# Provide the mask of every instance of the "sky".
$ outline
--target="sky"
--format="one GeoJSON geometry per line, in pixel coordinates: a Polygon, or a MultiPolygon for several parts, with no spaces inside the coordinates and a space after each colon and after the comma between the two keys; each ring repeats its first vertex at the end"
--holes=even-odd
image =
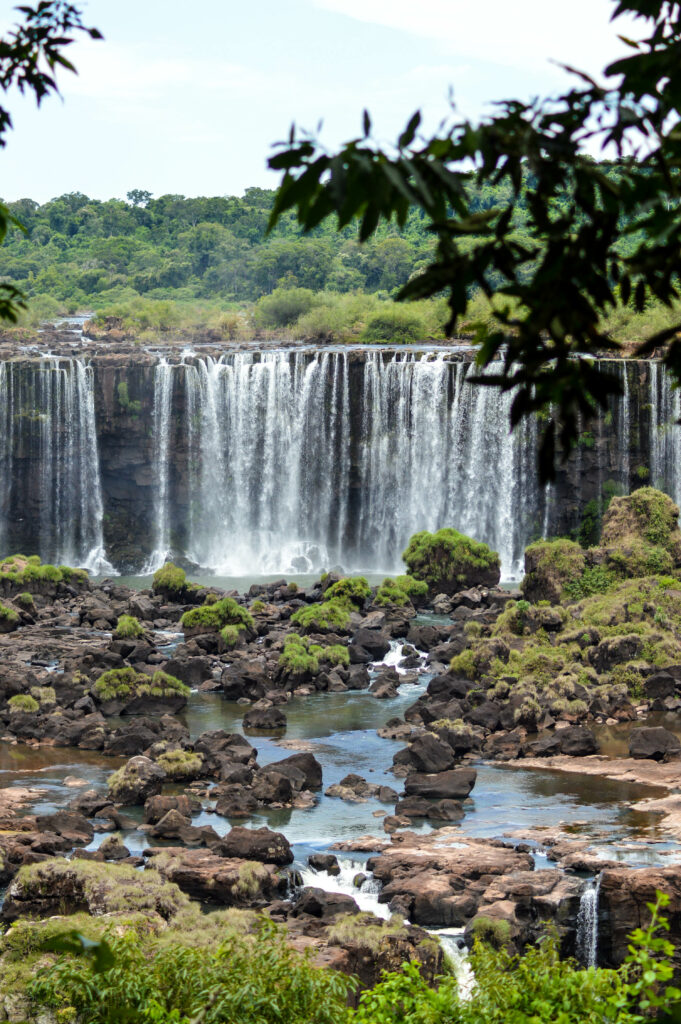
{"type": "MultiPolygon", "coordinates": [[[[624,49],[616,33],[632,34],[631,26],[610,24],[611,0],[361,0],[118,0],[90,0],[81,4],[86,22],[101,29],[104,42],[78,41],[68,54],[80,73],[60,75],[61,98],[51,97],[37,111],[32,102],[13,94],[7,99],[15,124],[1,158],[0,194],[7,202],[28,196],[40,202],[76,190],[98,199],[122,198],[134,187],[160,195],[241,195],[247,186],[276,187],[278,176],[265,167],[274,142],[286,138],[292,122],[311,131],[322,121],[321,138],[330,148],[360,133],[363,108],[369,108],[376,137],[385,143],[394,139],[415,109],[422,109],[425,129],[434,129],[449,113],[450,87],[459,115],[474,118],[490,111],[494,99],[552,94],[566,86],[566,75],[555,62],[564,62],[596,74],[624,49]]],[[[12,4],[0,0],[0,34],[16,20],[12,4]]]]}

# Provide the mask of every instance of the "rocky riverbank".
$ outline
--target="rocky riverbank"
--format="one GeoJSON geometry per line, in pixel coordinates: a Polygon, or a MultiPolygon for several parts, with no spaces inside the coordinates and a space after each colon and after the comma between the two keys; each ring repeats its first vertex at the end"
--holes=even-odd
{"type": "Polygon", "coordinates": [[[441,968],[441,952],[423,929],[460,928],[467,942],[477,936],[518,949],[536,941],[547,921],[555,924],[565,955],[578,952],[581,901],[590,878],[600,875],[601,961],[616,964],[626,955],[626,933],[645,918],[645,905],[657,887],[670,893],[672,936],[680,938],[679,867],[628,868],[605,858],[567,828],[483,839],[466,834],[467,818],[484,761],[605,776],[655,787],[640,810],[663,815],[660,827],[676,834],[676,795],[659,800],[660,790],[673,790],[681,744],[672,730],[646,725],[646,717],[680,708],[681,538],[670,499],[647,491],[614,502],[606,520],[603,547],[582,555],[562,541],[529,551],[524,594],[498,588],[498,558],[454,532],[417,536],[406,554],[411,574],[371,587],[361,578],[327,574],[307,589],[281,581],[253,585],[247,595],[190,584],[181,569],[166,564],[148,591],[135,591],[111,579],[96,584],[84,573],[17,556],[0,565],[0,718],[4,749],[62,750],[65,765],[83,750],[103,767],[102,784],[90,788],[75,776],[63,807],[40,811],[41,792],[32,786],[3,791],[0,824],[0,884],[8,886],[1,914],[5,923],[60,913],[120,914],[139,911],[169,921],[188,897],[210,908],[267,914],[284,925],[297,948],[312,946],[321,962],[357,973],[367,985],[406,957],[418,960],[429,978],[441,968]],[[265,740],[286,743],[288,705],[324,696],[337,701],[365,690],[368,701],[388,701],[423,677],[428,680],[401,716],[387,719],[378,735],[399,745],[392,762],[393,786],[351,772],[329,784],[320,761],[308,748],[262,763],[257,749],[265,740]],[[299,863],[284,832],[256,826],[263,812],[313,812],[322,792],[350,808],[368,800],[378,803],[383,836],[343,842],[341,850],[371,853],[348,892],[333,891],[340,864],[331,852],[311,854],[309,868],[299,863]],[[190,731],[182,716],[197,691],[242,709],[243,729],[190,731]],[[631,757],[612,760],[599,753],[600,734],[609,723],[628,729],[631,757]],[[378,919],[366,918],[367,883],[378,895],[378,919]],[[634,575],[654,558],[666,573],[634,575]]]}

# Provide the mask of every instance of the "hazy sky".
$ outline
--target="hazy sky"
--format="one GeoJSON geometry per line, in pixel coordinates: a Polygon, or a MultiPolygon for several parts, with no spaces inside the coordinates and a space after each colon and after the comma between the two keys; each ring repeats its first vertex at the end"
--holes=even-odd
{"type": "MultiPolygon", "coordinates": [[[[550,59],[597,72],[623,49],[609,20],[612,0],[240,0],[88,0],[85,18],[104,33],[105,42],[78,42],[69,53],[80,74],[61,76],[63,100],[49,99],[37,113],[28,101],[11,97],[15,128],[1,157],[0,193],[7,201],[26,196],[42,201],[66,192],[81,191],[97,198],[122,197],[132,188],[189,195],[241,194],[248,185],[275,187],[278,177],[265,169],[272,143],[286,136],[292,121],[311,129],[323,118],[322,138],[331,146],[359,133],[362,108],[369,107],[378,138],[392,140],[415,108],[421,107],[431,128],[448,112],[448,86],[452,85],[460,114],[476,117],[494,98],[525,97],[561,89],[566,77],[550,59]]],[[[13,4],[0,3],[0,32],[14,21],[13,4]]]]}

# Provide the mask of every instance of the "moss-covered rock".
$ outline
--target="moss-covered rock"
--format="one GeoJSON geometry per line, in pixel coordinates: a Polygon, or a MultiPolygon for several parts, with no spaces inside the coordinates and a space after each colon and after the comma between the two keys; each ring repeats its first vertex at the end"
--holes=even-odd
{"type": "Polygon", "coordinates": [[[238,632],[253,630],[254,623],[249,611],[232,598],[226,597],[221,599],[190,610],[183,615],[181,621],[182,628],[187,636],[213,632],[218,633],[227,626],[234,626],[238,632]]]}
{"type": "Polygon", "coordinates": [[[127,763],[111,775],[107,782],[108,795],[114,802],[125,805],[141,805],[151,796],[158,794],[166,778],[166,774],[162,767],[147,757],[140,755],[130,759],[127,763]]]}
{"type": "Polygon", "coordinates": [[[500,580],[500,556],[484,544],[462,534],[451,528],[444,528],[434,533],[422,531],[413,535],[402,556],[412,577],[426,583],[431,594],[444,593],[450,595],[472,586],[495,586],[500,580]]]}
{"type": "Polygon", "coordinates": [[[678,524],[679,508],[666,494],[651,487],[643,487],[626,496],[613,498],[604,517],[600,546],[605,550],[608,566],[623,577],[668,573],[681,567],[681,531],[678,524]]]}
{"type": "Polygon", "coordinates": [[[528,601],[534,603],[545,600],[557,605],[562,599],[564,586],[569,582],[581,577],[586,566],[586,554],[579,544],[564,538],[536,541],[525,550],[525,575],[521,584],[521,591],[528,601]]]}
{"type": "Polygon", "coordinates": [[[357,608],[362,608],[371,596],[371,589],[365,577],[359,576],[355,577],[345,577],[337,581],[327,588],[324,594],[325,600],[331,600],[335,599],[349,604],[357,608]]]}
{"type": "Polygon", "coordinates": [[[170,562],[166,562],[154,575],[152,585],[153,592],[172,600],[181,600],[185,595],[187,588],[186,574],[184,570],[170,562]]]}
{"type": "Polygon", "coordinates": [[[342,631],[346,631],[349,624],[352,609],[347,603],[336,598],[319,603],[314,603],[299,609],[292,615],[291,622],[300,627],[304,633],[324,633],[342,631]]]}
{"type": "Polygon", "coordinates": [[[403,607],[411,603],[417,606],[427,598],[428,592],[428,584],[409,575],[401,575],[394,578],[385,578],[375,594],[374,603],[379,606],[385,607],[396,606],[403,607]]]}
{"type": "Polygon", "coordinates": [[[164,752],[157,759],[157,763],[163,770],[170,781],[187,781],[202,777],[205,768],[203,755],[199,752],[177,749],[164,752]]]}
{"type": "Polygon", "coordinates": [[[166,921],[171,919],[182,909],[189,905],[189,900],[176,885],[164,880],[156,871],[148,870],[141,873],[127,865],[107,865],[80,859],[70,861],[56,859],[22,867],[8,889],[2,912],[3,920],[10,922],[22,917],[48,917],[56,913],[74,912],[86,909],[92,915],[141,912],[166,921]]]}
{"type": "Polygon", "coordinates": [[[130,667],[107,670],[97,679],[92,689],[92,695],[101,705],[102,711],[106,714],[152,714],[178,711],[185,705],[191,689],[176,678],[161,670],[156,670],[151,677],[130,667]]]}

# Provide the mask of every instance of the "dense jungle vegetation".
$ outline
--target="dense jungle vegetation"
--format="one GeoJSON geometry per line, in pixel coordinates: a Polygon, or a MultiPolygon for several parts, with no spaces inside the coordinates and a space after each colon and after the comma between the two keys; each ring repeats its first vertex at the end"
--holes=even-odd
{"type": "MultiPolygon", "coordinates": [[[[443,298],[397,306],[390,298],[429,263],[435,244],[423,212],[413,207],[403,229],[384,223],[370,240],[360,245],[356,223],[337,231],[330,219],[305,235],[291,211],[283,216],[269,236],[266,231],[276,192],[250,187],[243,196],[187,198],[176,194],[155,198],[141,190],[131,190],[127,200],[97,201],[75,191],[41,205],[27,198],[7,205],[25,230],[13,226],[0,250],[0,280],[18,287],[30,299],[23,325],[81,310],[122,318],[124,327],[138,334],[206,327],[225,337],[245,337],[257,332],[282,331],[316,340],[411,340],[443,337],[448,312],[443,298]]],[[[671,312],[653,303],[642,315],[626,309],[610,325],[618,338],[634,342],[650,324],[664,326],[671,312]]],[[[488,186],[471,191],[471,208],[481,213],[503,203],[508,185],[488,186]]],[[[525,241],[526,205],[521,202],[515,217],[518,242],[525,241]]],[[[470,306],[469,324],[490,313],[482,296],[470,306]]],[[[533,185],[528,176],[526,187],[528,195],[533,185]]]]}

